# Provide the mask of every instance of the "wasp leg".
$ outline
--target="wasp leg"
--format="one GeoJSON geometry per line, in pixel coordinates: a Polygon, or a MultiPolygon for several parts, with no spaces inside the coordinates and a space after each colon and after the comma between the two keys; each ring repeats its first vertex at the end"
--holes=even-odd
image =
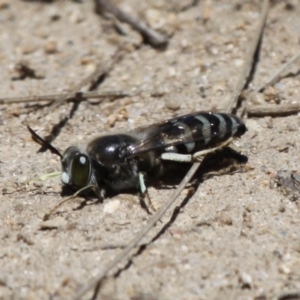
{"type": "Polygon", "coordinates": [[[181,154],[169,152],[166,152],[161,154],[161,159],[166,160],[168,160],[180,162],[192,162],[193,160],[193,155],[187,154],[181,154]]]}
{"type": "Polygon", "coordinates": [[[179,162],[193,162],[198,160],[204,156],[208,154],[216,151],[226,146],[232,142],[233,140],[233,138],[231,137],[222,143],[217,146],[213,148],[209,148],[204,150],[199,151],[193,154],[181,154],[169,152],[163,153],[161,155],[161,159],[165,160],[169,160],[179,162]]]}
{"type": "Polygon", "coordinates": [[[139,182],[141,194],[141,200],[143,205],[144,205],[147,212],[150,213],[150,212],[149,208],[155,212],[156,210],[149,196],[146,185],[145,186],[144,175],[143,173],[139,173],[139,182]]]}
{"type": "Polygon", "coordinates": [[[193,161],[197,161],[200,158],[208,154],[216,151],[221,149],[230,144],[233,140],[232,136],[231,138],[227,139],[227,140],[220,144],[216,147],[207,149],[197,152],[193,154],[193,161]]]}

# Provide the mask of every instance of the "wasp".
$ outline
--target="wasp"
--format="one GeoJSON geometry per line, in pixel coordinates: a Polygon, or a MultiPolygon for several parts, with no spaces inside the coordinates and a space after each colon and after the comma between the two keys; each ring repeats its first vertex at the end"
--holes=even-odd
{"type": "Polygon", "coordinates": [[[54,147],[39,136],[29,127],[28,128],[35,140],[40,144],[46,147],[61,158],[62,171],[61,180],[63,184],[75,190],[79,190],[90,185],[98,198],[102,201],[109,192],[118,193],[130,189],[138,189],[143,195],[147,194],[145,181],[161,176],[165,173],[169,162],[178,163],[191,163],[210,153],[229,145],[233,140],[242,136],[247,130],[244,122],[235,115],[223,113],[201,112],[197,112],[177,117],[123,134],[104,135],[94,139],[85,146],[71,146],[62,154],[54,147]]]}

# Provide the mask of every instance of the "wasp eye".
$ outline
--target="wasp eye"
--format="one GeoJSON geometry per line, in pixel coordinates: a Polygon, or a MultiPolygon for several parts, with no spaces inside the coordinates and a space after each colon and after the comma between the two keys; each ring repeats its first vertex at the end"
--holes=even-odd
{"type": "Polygon", "coordinates": [[[81,154],[76,157],[73,160],[71,167],[71,175],[73,183],[78,187],[83,187],[87,185],[90,178],[90,168],[91,170],[90,162],[86,155],[81,154]]]}

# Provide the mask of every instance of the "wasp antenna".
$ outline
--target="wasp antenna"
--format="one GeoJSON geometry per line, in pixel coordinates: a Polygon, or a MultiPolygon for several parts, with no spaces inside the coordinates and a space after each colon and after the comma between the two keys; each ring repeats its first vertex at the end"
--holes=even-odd
{"type": "Polygon", "coordinates": [[[48,142],[38,135],[31,127],[27,125],[27,128],[31,134],[34,141],[38,143],[40,145],[47,148],[48,149],[53,153],[57,155],[62,159],[63,157],[61,153],[53,146],[48,142]]]}

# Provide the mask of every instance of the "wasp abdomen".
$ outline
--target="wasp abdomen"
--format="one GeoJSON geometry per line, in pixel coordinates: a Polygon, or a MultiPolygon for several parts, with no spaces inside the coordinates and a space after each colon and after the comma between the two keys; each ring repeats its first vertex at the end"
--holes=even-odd
{"type": "Polygon", "coordinates": [[[161,136],[165,144],[172,145],[164,149],[168,152],[189,153],[216,146],[232,137],[235,138],[239,137],[245,133],[247,129],[243,121],[234,115],[222,113],[199,113],[197,114],[192,114],[184,116],[168,121],[170,128],[164,127],[167,129],[161,132],[161,136]],[[177,142],[174,142],[175,138],[177,142]]]}

